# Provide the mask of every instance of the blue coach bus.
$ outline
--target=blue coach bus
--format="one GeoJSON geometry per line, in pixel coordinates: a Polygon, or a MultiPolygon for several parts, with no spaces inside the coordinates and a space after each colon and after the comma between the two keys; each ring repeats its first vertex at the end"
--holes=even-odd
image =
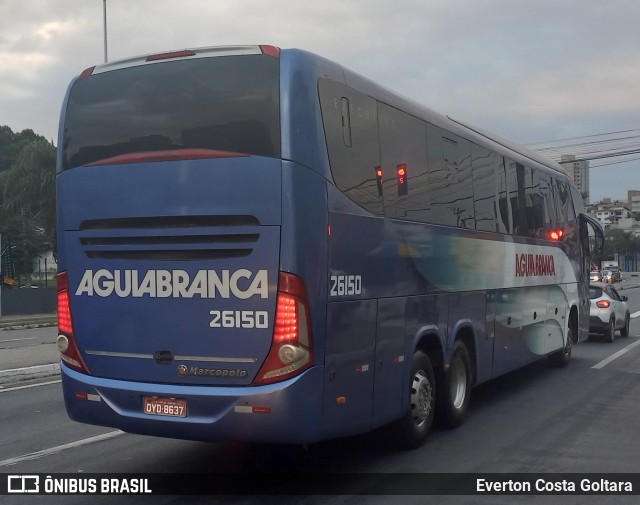
{"type": "Polygon", "coordinates": [[[59,346],[65,404],[71,419],[141,434],[199,440],[229,440],[304,443],[365,432],[386,425],[402,445],[416,447],[425,440],[435,416],[451,427],[463,422],[474,386],[546,356],[556,366],[568,362],[573,344],[587,336],[589,313],[588,280],[590,265],[601,248],[602,230],[585,216],[581,195],[560,166],[537,154],[407,100],[333,62],[300,50],[281,50],[272,46],[240,46],[187,50],[124,60],[89,68],[71,83],[62,108],[57,173],[59,274],[58,278],[59,346]]]}

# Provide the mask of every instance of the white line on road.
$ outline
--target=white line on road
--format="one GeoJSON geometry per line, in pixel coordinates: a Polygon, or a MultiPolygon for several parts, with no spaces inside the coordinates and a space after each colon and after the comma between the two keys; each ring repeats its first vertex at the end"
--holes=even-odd
{"type": "Polygon", "coordinates": [[[595,369],[600,369],[607,365],[613,361],[626,353],[636,346],[640,345],[640,339],[635,342],[627,346],[613,354],[607,358],[598,363],[591,368],[595,369]]]}
{"type": "Polygon", "coordinates": [[[16,457],[0,461],[0,467],[11,466],[22,462],[34,460],[47,456],[59,453],[69,449],[75,448],[94,443],[108,440],[119,436],[126,433],[118,430],[100,435],[57,446],[47,449],[16,457]]]}
{"type": "Polygon", "coordinates": [[[640,311],[636,311],[638,312],[631,313],[630,316],[632,318],[636,318],[640,316],[640,311]]]}
{"type": "Polygon", "coordinates": [[[19,386],[14,387],[4,388],[0,385],[0,393],[8,392],[25,389],[48,385],[53,384],[59,383],[62,381],[59,379],[57,380],[56,380],[45,382],[34,384],[19,386]]]}
{"type": "Polygon", "coordinates": [[[26,338],[10,339],[0,340],[0,343],[13,342],[26,340],[30,340],[42,338],[40,337],[24,337],[26,338]]]}

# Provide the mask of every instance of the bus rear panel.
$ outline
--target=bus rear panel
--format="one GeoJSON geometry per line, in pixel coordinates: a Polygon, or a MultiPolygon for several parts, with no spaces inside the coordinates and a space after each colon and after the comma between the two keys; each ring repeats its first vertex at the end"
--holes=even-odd
{"type": "MultiPolygon", "coordinates": [[[[65,105],[58,173],[59,226],[59,305],[63,314],[59,342],[62,350],[65,399],[70,416],[80,421],[117,427],[132,432],[194,439],[313,440],[318,439],[318,423],[297,423],[293,411],[316,412],[310,419],[320,419],[321,378],[314,357],[310,306],[304,279],[280,268],[283,213],[291,211],[282,195],[284,178],[297,168],[280,158],[280,58],[256,47],[204,51],[191,58],[169,54],[90,69],[72,84],[65,105]]],[[[322,224],[316,240],[325,240],[326,224],[322,224]]],[[[320,205],[309,212],[323,213],[320,205]]]]}

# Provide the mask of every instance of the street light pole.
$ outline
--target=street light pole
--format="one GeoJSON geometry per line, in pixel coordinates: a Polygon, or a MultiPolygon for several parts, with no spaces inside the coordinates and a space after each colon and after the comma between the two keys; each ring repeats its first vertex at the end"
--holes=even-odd
{"type": "Polygon", "coordinates": [[[103,0],[103,13],[104,35],[104,61],[106,64],[108,60],[107,51],[107,17],[106,4],[106,0],[103,0]]]}

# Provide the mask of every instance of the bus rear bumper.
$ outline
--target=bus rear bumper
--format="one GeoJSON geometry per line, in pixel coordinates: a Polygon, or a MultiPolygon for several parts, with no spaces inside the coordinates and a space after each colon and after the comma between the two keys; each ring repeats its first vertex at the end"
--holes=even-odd
{"type": "Polygon", "coordinates": [[[322,415],[322,367],[315,367],[292,379],[265,386],[233,387],[153,384],[100,378],[79,373],[62,364],[61,369],[62,382],[66,409],[70,418],[83,423],[113,427],[130,433],[191,440],[210,441],[240,440],[256,442],[299,443],[311,443],[319,440],[322,415]],[[186,401],[186,417],[178,417],[145,413],[143,397],[175,398],[186,401]]]}

